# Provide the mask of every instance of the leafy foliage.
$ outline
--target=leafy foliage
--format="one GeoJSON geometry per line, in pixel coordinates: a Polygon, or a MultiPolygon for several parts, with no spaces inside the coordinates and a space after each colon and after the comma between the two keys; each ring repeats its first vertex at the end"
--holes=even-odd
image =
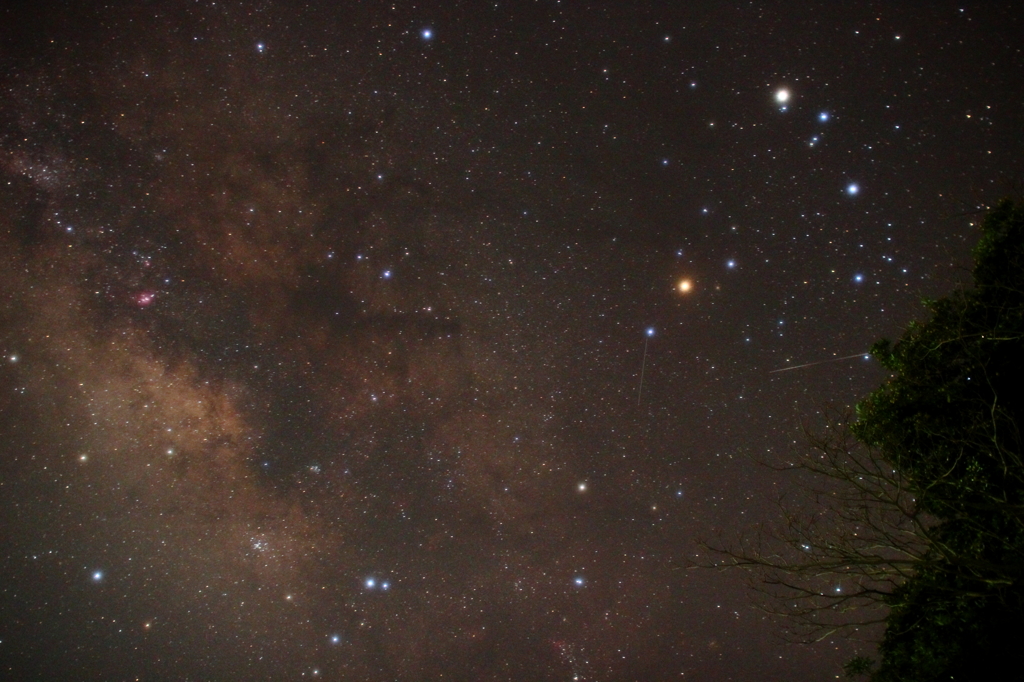
{"type": "Polygon", "coordinates": [[[760,528],[756,536],[737,545],[703,542],[717,568],[738,567],[753,571],[769,612],[786,616],[797,639],[813,642],[840,632],[870,634],[873,627],[884,626],[878,664],[859,656],[844,666],[848,677],[870,675],[873,682],[1002,679],[995,671],[1024,669],[1024,460],[1021,431],[1024,420],[1024,209],[1005,202],[986,217],[975,253],[974,286],[928,304],[931,315],[928,322],[911,324],[898,343],[880,342],[871,350],[892,377],[860,404],[855,415],[826,409],[823,427],[806,430],[811,450],[781,463],[761,463],[799,476],[806,493],[796,502],[780,500],[782,523],[760,528]]]}
{"type": "Polygon", "coordinates": [[[846,663],[843,667],[846,677],[852,678],[869,674],[875,662],[870,658],[862,656],[857,656],[846,663]]]}
{"type": "Polygon", "coordinates": [[[1020,427],[1024,422],[1024,210],[1005,202],[986,218],[976,251],[975,286],[930,304],[931,320],[911,326],[897,343],[879,342],[871,351],[894,376],[858,406],[854,435],[899,473],[915,503],[917,513],[928,515],[927,548],[910,578],[885,598],[891,609],[880,651],[882,658],[873,681],[975,679],[986,665],[1004,664],[1019,670],[1024,658],[1019,639],[1024,630],[1024,468],[1020,427]]]}

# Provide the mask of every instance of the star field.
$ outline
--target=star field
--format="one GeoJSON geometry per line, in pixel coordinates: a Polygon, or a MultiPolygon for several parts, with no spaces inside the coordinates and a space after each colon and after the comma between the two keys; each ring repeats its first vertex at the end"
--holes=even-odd
{"type": "Polygon", "coordinates": [[[701,569],[700,538],[741,536],[778,515],[775,500],[800,488],[751,462],[801,448],[800,424],[867,394],[883,377],[864,351],[923,312],[919,300],[947,293],[964,274],[980,209],[1019,190],[1024,124],[1022,22],[1010,3],[578,3],[544,0],[512,3],[17,3],[0,11],[0,423],[0,675],[12,679],[143,680],[835,680],[850,656],[872,653],[874,632],[802,646],[783,639],[784,625],[757,609],[742,576],[701,569]]]}

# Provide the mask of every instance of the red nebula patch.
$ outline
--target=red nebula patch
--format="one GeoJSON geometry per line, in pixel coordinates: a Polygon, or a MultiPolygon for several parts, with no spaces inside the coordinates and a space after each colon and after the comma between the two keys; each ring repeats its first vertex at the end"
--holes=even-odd
{"type": "Polygon", "coordinates": [[[133,300],[136,305],[143,308],[147,307],[153,303],[156,297],[156,292],[150,290],[146,290],[137,293],[133,296],[133,300]]]}

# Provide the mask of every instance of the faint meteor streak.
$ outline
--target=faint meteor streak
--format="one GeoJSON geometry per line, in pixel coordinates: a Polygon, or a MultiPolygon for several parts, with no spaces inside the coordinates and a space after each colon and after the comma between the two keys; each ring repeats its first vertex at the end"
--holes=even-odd
{"type": "Polygon", "coordinates": [[[641,403],[643,382],[644,378],[644,373],[646,362],[647,351],[649,339],[653,336],[655,331],[654,328],[648,328],[645,332],[645,341],[643,355],[642,367],[640,377],[640,381],[638,393],[638,407],[641,403]]]}
{"type": "Polygon", "coordinates": [[[859,353],[847,356],[808,363],[795,366],[782,368],[769,371],[768,373],[775,373],[787,371],[809,367],[827,363],[862,357],[868,357],[869,353],[859,353]]]}

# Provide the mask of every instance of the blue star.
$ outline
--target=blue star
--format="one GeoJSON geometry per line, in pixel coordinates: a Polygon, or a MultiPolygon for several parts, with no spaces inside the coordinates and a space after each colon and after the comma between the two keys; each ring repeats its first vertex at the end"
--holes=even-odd
{"type": "Polygon", "coordinates": [[[431,41],[433,39],[434,35],[432,28],[428,27],[422,29],[420,34],[423,40],[427,41],[431,41]]]}
{"type": "Polygon", "coordinates": [[[821,111],[818,116],[818,120],[821,122],[827,122],[830,118],[830,114],[826,111],[821,111]]]}
{"type": "Polygon", "coordinates": [[[850,195],[854,195],[858,194],[860,190],[859,186],[855,183],[851,183],[846,187],[846,192],[850,195]]]}
{"type": "Polygon", "coordinates": [[[655,329],[652,327],[648,327],[645,331],[646,336],[651,337],[653,337],[655,333],[655,329]]]}

